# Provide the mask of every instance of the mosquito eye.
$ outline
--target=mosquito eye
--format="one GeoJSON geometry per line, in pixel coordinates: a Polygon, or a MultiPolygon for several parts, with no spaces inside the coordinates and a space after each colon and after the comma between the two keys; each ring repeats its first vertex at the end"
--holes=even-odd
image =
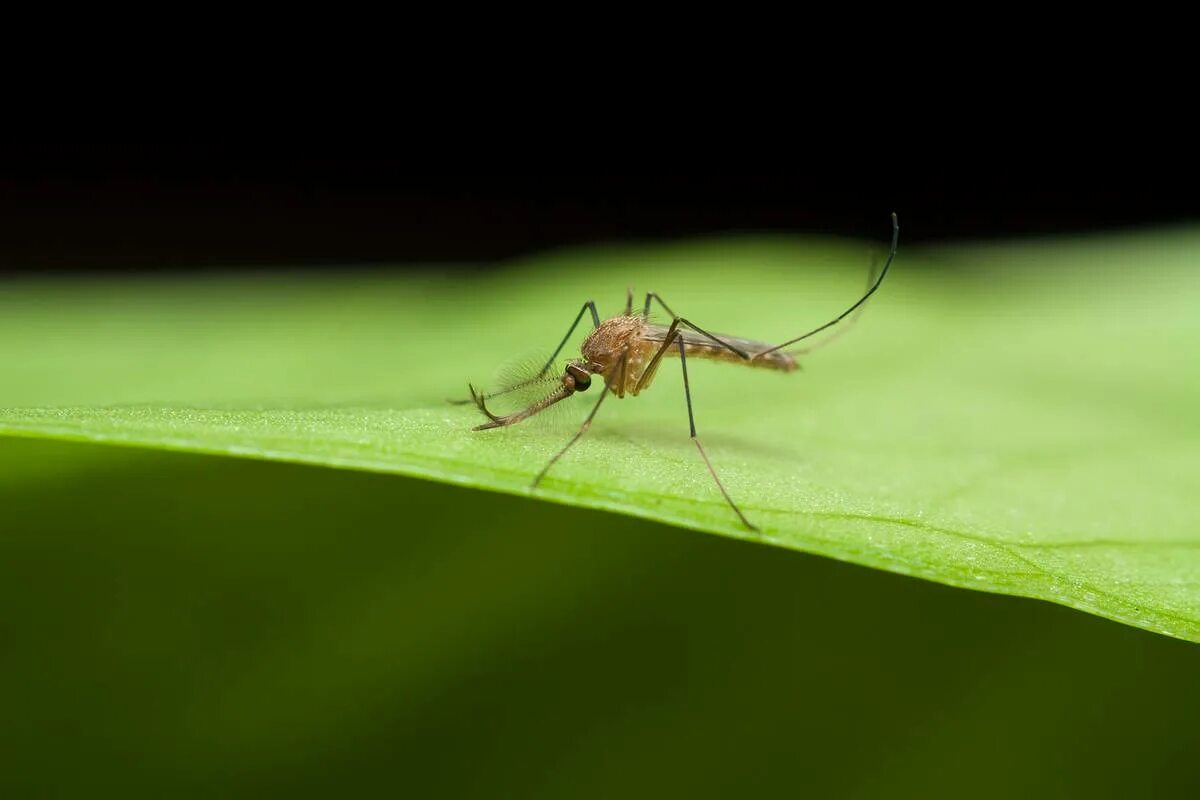
{"type": "Polygon", "coordinates": [[[576,391],[585,391],[590,387],[591,379],[590,373],[585,369],[575,364],[567,364],[565,377],[571,378],[571,382],[572,388],[576,391]]]}

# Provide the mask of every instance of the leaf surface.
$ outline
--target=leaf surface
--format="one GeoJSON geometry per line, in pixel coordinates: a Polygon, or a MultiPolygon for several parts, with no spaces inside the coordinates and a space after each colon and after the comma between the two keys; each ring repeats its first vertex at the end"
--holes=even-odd
{"type": "MultiPolygon", "coordinates": [[[[1041,598],[1170,635],[1200,642],[1200,277],[1200,232],[1172,231],[1116,237],[928,250],[903,247],[889,278],[852,331],[801,360],[804,369],[791,375],[689,360],[698,432],[731,494],[762,533],[746,531],[727,507],[689,441],[678,361],[665,364],[652,388],[640,397],[607,401],[590,432],[532,494],[528,484],[586,416],[596,392],[572,397],[567,415],[475,434],[476,410],[444,403],[526,352],[552,350],[585,299],[596,298],[603,315],[619,313],[627,286],[660,292],[675,310],[708,329],[771,342],[790,338],[833,317],[862,291],[870,249],[860,244],[775,238],[601,249],[548,255],[496,272],[354,272],[163,280],[13,283],[0,287],[0,432],[252,457],[403,474],[647,517],[671,524],[811,552],[958,586],[1041,598]]],[[[563,356],[577,354],[580,330],[563,356]]]]}

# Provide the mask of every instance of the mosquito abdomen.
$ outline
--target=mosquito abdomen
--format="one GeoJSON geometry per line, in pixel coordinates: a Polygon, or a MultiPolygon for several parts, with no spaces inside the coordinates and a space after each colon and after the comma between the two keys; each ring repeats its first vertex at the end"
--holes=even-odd
{"type": "MultiPolygon", "coordinates": [[[[722,361],[741,365],[787,372],[795,371],[798,366],[793,354],[777,350],[758,357],[754,355],[772,348],[771,344],[724,334],[713,334],[722,341],[751,357],[746,359],[729,348],[691,330],[680,329],[676,332],[683,340],[687,357],[722,361]]],[[[666,328],[655,325],[647,325],[646,337],[660,342],[665,339],[666,328]]],[[[677,348],[672,347],[663,355],[678,356],[677,348]]]]}

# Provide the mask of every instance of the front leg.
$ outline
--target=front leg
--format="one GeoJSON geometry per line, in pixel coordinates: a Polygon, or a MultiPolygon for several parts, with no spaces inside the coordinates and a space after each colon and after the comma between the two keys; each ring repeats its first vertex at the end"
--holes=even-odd
{"type": "MultiPolygon", "coordinates": [[[[608,380],[592,410],[579,429],[572,438],[561,450],[556,453],[534,479],[530,489],[535,489],[540,483],[551,468],[588,430],[601,405],[610,392],[615,391],[614,386],[615,380],[608,380]]],[[[623,376],[629,351],[625,351],[621,357],[619,373],[623,376]]]]}

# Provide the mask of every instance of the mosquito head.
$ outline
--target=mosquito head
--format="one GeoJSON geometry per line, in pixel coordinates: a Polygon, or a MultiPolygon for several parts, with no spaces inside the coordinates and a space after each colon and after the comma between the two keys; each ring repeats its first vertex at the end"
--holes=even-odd
{"type": "Polygon", "coordinates": [[[590,388],[591,382],[591,373],[582,363],[572,362],[567,365],[562,381],[565,387],[573,391],[580,392],[586,391],[590,388]]]}

